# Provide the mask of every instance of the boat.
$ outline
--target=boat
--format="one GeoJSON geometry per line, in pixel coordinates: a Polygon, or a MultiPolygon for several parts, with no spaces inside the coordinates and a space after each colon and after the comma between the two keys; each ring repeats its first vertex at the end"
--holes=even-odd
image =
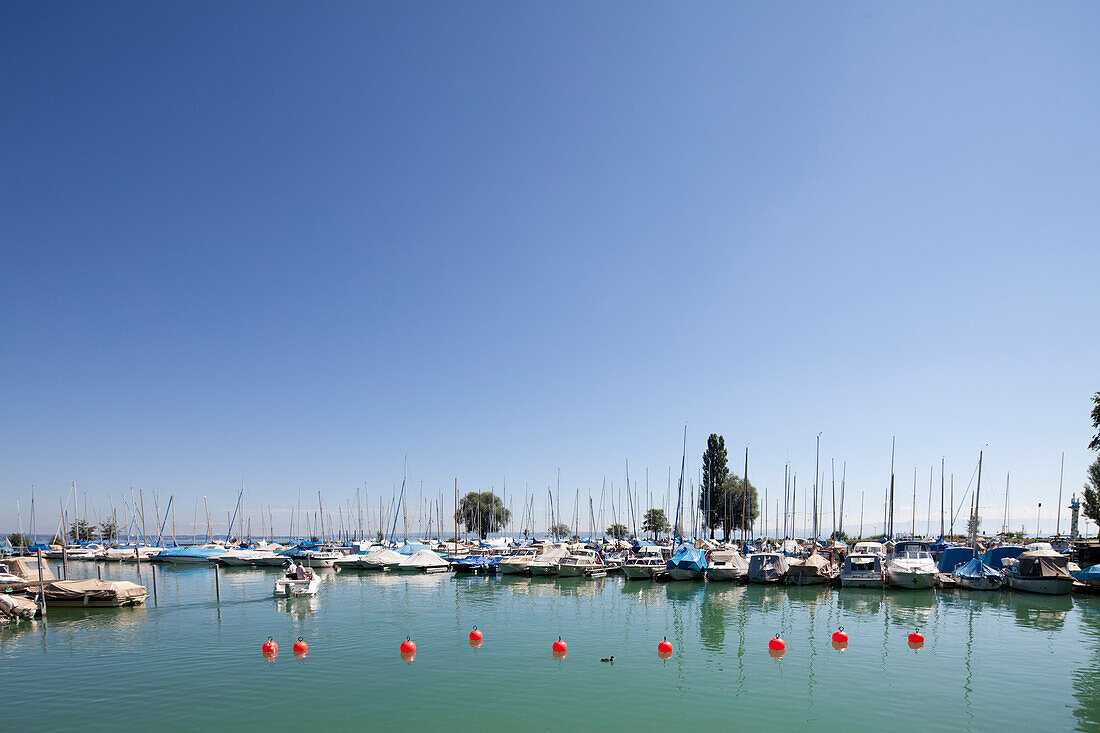
{"type": "Polygon", "coordinates": [[[123,546],[105,548],[94,555],[94,560],[104,562],[128,562],[138,560],[149,561],[151,557],[166,549],[162,547],[156,547],[127,545],[123,546]]]}
{"type": "Polygon", "coordinates": [[[970,590],[997,590],[1003,585],[1002,573],[986,564],[978,557],[974,557],[966,563],[954,569],[951,574],[957,586],[970,590]]]}
{"type": "Polygon", "coordinates": [[[971,547],[951,546],[947,546],[941,552],[937,561],[937,572],[951,574],[957,568],[967,564],[971,560],[975,558],[977,554],[975,549],[971,547]]]}
{"type": "Polygon", "coordinates": [[[445,572],[450,569],[450,564],[442,557],[433,551],[425,547],[414,552],[394,567],[399,571],[416,571],[428,573],[445,572]]]}
{"type": "Polygon", "coordinates": [[[787,557],[780,553],[761,552],[752,554],[748,558],[748,568],[747,575],[749,582],[758,583],[779,583],[786,579],[789,567],[787,557]]]}
{"type": "Polygon", "coordinates": [[[471,554],[450,562],[450,567],[458,573],[481,574],[488,574],[497,572],[497,567],[501,560],[500,555],[476,554],[471,554]]]}
{"type": "Polygon", "coordinates": [[[148,596],[147,587],[128,581],[109,581],[96,579],[55,581],[43,584],[42,589],[47,607],[119,607],[143,604],[148,596]]]}
{"type": "Polygon", "coordinates": [[[215,560],[226,553],[225,548],[184,547],[174,547],[162,551],[151,558],[152,560],[173,564],[207,564],[211,561],[215,560]]]}
{"type": "Polygon", "coordinates": [[[813,553],[805,559],[789,563],[788,576],[789,582],[796,585],[817,585],[832,582],[839,574],[839,570],[833,561],[831,550],[820,550],[813,553]]]}
{"type": "Polygon", "coordinates": [[[502,557],[497,565],[497,571],[503,574],[526,574],[529,563],[535,560],[539,554],[539,548],[532,546],[528,547],[521,547],[502,557]]]}
{"type": "Polygon", "coordinates": [[[932,556],[928,543],[915,541],[899,541],[895,546],[894,551],[887,564],[887,579],[890,585],[901,588],[912,589],[925,589],[933,586],[937,568],[932,556]]]}
{"type": "Polygon", "coordinates": [[[28,580],[19,575],[12,573],[7,564],[0,564],[0,588],[6,587],[15,584],[22,584],[28,580]]]}
{"type": "Polygon", "coordinates": [[[579,577],[585,575],[587,570],[592,570],[603,567],[603,563],[596,551],[588,549],[579,549],[562,558],[557,565],[557,574],[561,577],[579,577]]]}
{"type": "Polygon", "coordinates": [[[304,577],[299,577],[292,567],[288,572],[284,574],[275,581],[273,593],[276,596],[313,596],[319,591],[320,577],[310,568],[305,569],[304,577]]]}
{"type": "Polygon", "coordinates": [[[666,563],[666,568],[672,580],[695,580],[704,578],[708,563],[705,551],[688,545],[682,545],[666,563]]]}
{"type": "Polygon", "coordinates": [[[288,558],[273,551],[248,548],[228,550],[218,556],[214,556],[211,560],[225,566],[258,566],[262,565],[271,566],[284,564],[288,558]]]}
{"type": "Polygon", "coordinates": [[[1083,592],[1094,593],[1100,592],[1100,565],[1094,565],[1072,573],[1076,581],[1073,588],[1083,592]]]}
{"type": "Polygon", "coordinates": [[[1071,592],[1074,580],[1067,567],[1068,563],[1066,556],[1051,549],[1037,549],[1024,552],[1016,558],[1005,561],[1003,574],[1005,581],[1012,589],[1049,595],[1065,595],[1071,592]]]}
{"type": "Polygon", "coordinates": [[[851,554],[878,554],[881,558],[886,559],[888,552],[885,544],[880,542],[864,541],[856,544],[851,554]]]}
{"type": "Polygon", "coordinates": [[[860,588],[883,588],[885,577],[883,569],[883,558],[878,552],[853,552],[846,557],[840,571],[840,581],[842,587],[860,588]]]}
{"type": "Polygon", "coordinates": [[[639,547],[634,554],[624,559],[620,566],[626,579],[653,579],[655,573],[665,569],[666,563],[663,552],[659,546],[650,545],[639,547]]]}
{"type": "Polygon", "coordinates": [[[713,551],[706,572],[707,581],[746,580],[749,566],[743,555],[735,549],[713,551]]]}
{"type": "Polygon", "coordinates": [[[404,562],[409,557],[386,548],[385,548],[362,555],[348,556],[341,559],[341,566],[345,567],[351,565],[359,569],[378,570],[388,571],[404,562]]]}
{"type": "Polygon", "coordinates": [[[1006,560],[1018,558],[1025,550],[1022,546],[1016,545],[1000,545],[989,549],[983,553],[980,557],[983,563],[997,570],[1004,571],[1004,564],[1006,560]]]}

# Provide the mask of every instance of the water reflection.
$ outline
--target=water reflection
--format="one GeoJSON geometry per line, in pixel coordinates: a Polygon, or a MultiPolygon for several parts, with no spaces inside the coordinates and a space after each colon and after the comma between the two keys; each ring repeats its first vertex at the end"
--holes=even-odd
{"type": "Polygon", "coordinates": [[[1073,670],[1071,678],[1073,694],[1079,705],[1072,711],[1078,722],[1078,728],[1082,730],[1100,730],[1100,606],[1095,599],[1087,599],[1076,604],[1077,608],[1080,613],[1080,627],[1089,656],[1086,663],[1073,670]]]}
{"type": "Polygon", "coordinates": [[[1057,596],[1019,593],[1013,595],[1013,608],[1017,624],[1023,627],[1049,631],[1062,629],[1069,611],[1073,608],[1074,602],[1071,596],[1067,595],[1057,596]]]}

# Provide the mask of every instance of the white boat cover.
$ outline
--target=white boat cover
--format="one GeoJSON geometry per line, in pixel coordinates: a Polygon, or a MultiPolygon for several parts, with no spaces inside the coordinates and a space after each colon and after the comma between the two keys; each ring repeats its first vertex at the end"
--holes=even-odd
{"type": "Polygon", "coordinates": [[[820,554],[814,553],[804,559],[790,563],[788,572],[792,575],[799,575],[811,577],[820,576],[825,577],[829,575],[830,563],[820,554]]]}
{"type": "MultiPolygon", "coordinates": [[[[4,564],[8,566],[10,572],[15,575],[19,576],[29,582],[37,582],[39,579],[37,557],[15,557],[4,560],[4,564]]],[[[44,557],[41,564],[43,581],[51,581],[56,579],[51,571],[44,557]]]]}
{"type": "Polygon", "coordinates": [[[32,618],[37,614],[38,608],[35,602],[28,598],[21,597],[4,594],[0,594],[0,615],[6,615],[15,617],[32,618]]]}
{"type": "Polygon", "coordinates": [[[383,549],[372,552],[361,558],[362,562],[370,565],[383,566],[397,566],[409,559],[412,556],[406,556],[389,549],[383,549]]]}
{"type": "Polygon", "coordinates": [[[441,567],[445,568],[449,567],[449,563],[432,550],[426,549],[421,549],[406,558],[400,563],[399,567],[403,569],[421,569],[441,567]]]}
{"type": "Polygon", "coordinates": [[[749,579],[754,581],[775,582],[787,575],[789,569],[787,559],[782,555],[775,553],[758,553],[749,556],[749,579]]]}
{"type": "Polygon", "coordinates": [[[747,572],[749,565],[742,555],[735,550],[717,550],[711,553],[711,567],[719,565],[730,568],[739,569],[747,572]]]}

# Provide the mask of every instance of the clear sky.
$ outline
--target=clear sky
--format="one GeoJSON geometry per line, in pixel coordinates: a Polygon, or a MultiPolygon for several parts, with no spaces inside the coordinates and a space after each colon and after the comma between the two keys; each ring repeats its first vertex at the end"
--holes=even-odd
{"type": "Polygon", "coordinates": [[[1089,464],[1090,396],[1100,388],[1100,134],[1100,6],[1094,3],[302,3],[266,2],[3,3],[0,12],[0,527],[13,531],[36,485],[40,533],[57,526],[57,502],[73,480],[100,513],[134,487],[176,497],[181,525],[203,494],[223,518],[244,476],[247,506],[272,505],[279,526],[301,490],[336,507],[363,486],[373,502],[400,483],[406,454],[414,493],[496,488],[537,491],[537,517],[560,467],[563,499],[624,481],[624,467],[658,494],[679,471],[683,425],[688,429],[688,473],[696,477],[708,433],[723,433],[738,473],[748,444],[751,478],[775,503],[788,459],[803,489],[812,483],[817,433],[823,460],[847,461],[848,526],[865,492],[867,523],[880,515],[893,435],[897,435],[898,525],[908,529],[913,468],[918,472],[918,516],[927,514],[928,469],[943,457],[961,495],[984,444],[983,529],[1000,528],[1006,473],[1012,472],[1011,524],[1032,523],[1042,500],[1045,532],[1053,530],[1061,451],[1065,451],[1065,505],[1089,464]]]}

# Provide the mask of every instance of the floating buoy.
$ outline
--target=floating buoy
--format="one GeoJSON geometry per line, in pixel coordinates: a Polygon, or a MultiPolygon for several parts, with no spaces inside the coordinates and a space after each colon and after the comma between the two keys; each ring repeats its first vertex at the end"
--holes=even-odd
{"type": "Polygon", "coordinates": [[[841,643],[846,644],[849,640],[848,633],[844,632],[843,627],[839,627],[839,630],[832,634],[832,640],[834,644],[841,643]]]}
{"type": "Polygon", "coordinates": [[[308,646],[302,637],[298,637],[298,639],[293,645],[293,652],[297,655],[305,655],[308,651],[308,646]]]}
{"type": "Polygon", "coordinates": [[[470,632],[469,637],[470,641],[479,641],[483,639],[483,633],[474,626],[472,631],[470,632]]]}
{"type": "Polygon", "coordinates": [[[400,657],[403,662],[410,662],[414,661],[417,652],[413,651],[411,652],[401,652],[400,657]]]}
{"type": "Polygon", "coordinates": [[[268,637],[268,640],[262,643],[261,650],[263,655],[268,656],[274,656],[278,654],[278,646],[272,637],[268,637]]]}
{"type": "Polygon", "coordinates": [[[673,645],[668,641],[666,636],[663,641],[658,644],[658,652],[662,654],[671,653],[673,650],[673,645]]]}
{"type": "Polygon", "coordinates": [[[777,634],[775,637],[769,640],[769,649],[773,651],[785,651],[785,641],[777,634]]]}
{"type": "Polygon", "coordinates": [[[552,648],[554,652],[563,653],[567,652],[567,644],[559,636],[559,639],[553,643],[552,648]]]}
{"type": "Polygon", "coordinates": [[[925,637],[918,631],[914,631],[908,635],[908,646],[914,650],[922,648],[925,640],[925,637]]]}
{"type": "Polygon", "coordinates": [[[401,643],[400,648],[401,654],[414,654],[416,650],[416,646],[414,642],[412,642],[411,637],[407,637],[407,639],[401,643]]]}

